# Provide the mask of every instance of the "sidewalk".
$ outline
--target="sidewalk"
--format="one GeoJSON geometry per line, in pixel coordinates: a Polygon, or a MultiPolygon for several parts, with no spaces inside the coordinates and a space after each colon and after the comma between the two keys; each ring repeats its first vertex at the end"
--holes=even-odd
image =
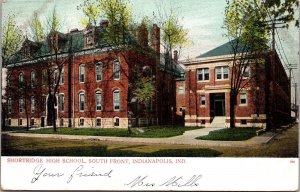
{"type": "Polygon", "coordinates": [[[208,135],[210,131],[218,130],[221,128],[204,128],[195,130],[187,131],[182,135],[168,138],[139,138],[121,137],[99,136],[93,136],[71,135],[45,134],[16,133],[11,132],[1,133],[11,136],[21,137],[40,138],[59,139],[80,140],[101,141],[118,142],[131,143],[144,144],[157,144],[180,145],[205,146],[218,146],[243,147],[263,145],[268,143],[272,139],[277,135],[273,133],[267,133],[257,136],[245,141],[220,141],[198,140],[194,138],[201,136],[208,135]]]}

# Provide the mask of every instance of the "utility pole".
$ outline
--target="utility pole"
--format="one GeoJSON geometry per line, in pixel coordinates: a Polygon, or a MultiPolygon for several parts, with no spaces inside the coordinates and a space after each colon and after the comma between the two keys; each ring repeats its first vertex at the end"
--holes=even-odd
{"type": "Polygon", "coordinates": [[[274,93],[275,88],[275,84],[276,80],[275,81],[276,75],[275,76],[276,60],[276,51],[275,44],[276,46],[275,37],[275,32],[276,28],[283,28],[283,26],[276,26],[284,24],[283,22],[275,22],[277,21],[276,19],[272,19],[271,21],[269,29],[271,29],[272,38],[271,57],[271,62],[269,67],[270,71],[269,78],[267,78],[267,85],[266,90],[267,88],[266,94],[268,94],[266,98],[267,98],[266,105],[267,125],[267,129],[276,131],[276,128],[274,124],[274,119],[277,117],[274,117],[276,111],[274,103],[276,102],[274,100],[275,96],[274,98],[275,91],[274,93]]]}

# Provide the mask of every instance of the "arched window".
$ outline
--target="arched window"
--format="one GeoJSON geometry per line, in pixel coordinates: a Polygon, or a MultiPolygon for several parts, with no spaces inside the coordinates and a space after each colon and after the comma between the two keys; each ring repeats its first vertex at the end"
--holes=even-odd
{"type": "Polygon", "coordinates": [[[81,64],[79,67],[79,81],[80,83],[84,83],[85,81],[85,68],[84,64],[81,64]]]}
{"type": "Polygon", "coordinates": [[[85,109],[85,96],[84,92],[80,92],[79,95],[79,109],[80,111],[84,111],[85,109]]]}
{"type": "Polygon", "coordinates": [[[119,111],[120,109],[120,91],[118,90],[114,90],[113,93],[113,105],[114,111],[119,111]]]}
{"type": "Polygon", "coordinates": [[[45,69],[43,70],[42,71],[42,85],[46,85],[47,79],[47,70],[45,69]]]}
{"type": "Polygon", "coordinates": [[[95,98],[96,104],[95,102],[96,106],[96,111],[101,111],[102,109],[102,96],[100,91],[97,91],[96,94],[95,98]]]}
{"type": "Polygon", "coordinates": [[[24,85],[24,76],[22,72],[19,74],[19,86],[21,89],[24,85]]]}
{"type": "Polygon", "coordinates": [[[119,80],[120,78],[120,64],[118,60],[115,60],[113,63],[113,71],[114,75],[113,73],[114,79],[115,80],[119,80]]]}
{"type": "Polygon", "coordinates": [[[97,63],[96,63],[95,67],[96,77],[96,81],[101,81],[102,79],[102,64],[103,63],[99,62],[97,63]]]}
{"type": "Polygon", "coordinates": [[[35,71],[32,71],[31,74],[31,79],[30,77],[31,83],[31,87],[34,88],[35,86],[35,79],[36,75],[35,71]]]}

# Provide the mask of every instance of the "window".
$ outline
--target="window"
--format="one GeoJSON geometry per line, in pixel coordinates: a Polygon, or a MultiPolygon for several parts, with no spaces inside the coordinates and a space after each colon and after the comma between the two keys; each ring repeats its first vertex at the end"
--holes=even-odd
{"type": "Polygon", "coordinates": [[[24,85],[24,77],[23,73],[20,73],[19,76],[19,88],[22,88],[24,85]]]}
{"type": "Polygon", "coordinates": [[[96,103],[96,111],[101,111],[102,109],[102,96],[100,92],[96,92],[96,99],[95,97],[96,103]]]}
{"type": "Polygon", "coordinates": [[[63,94],[60,94],[59,97],[59,109],[60,111],[64,111],[65,99],[63,94]]]}
{"type": "Polygon", "coordinates": [[[80,83],[84,83],[85,79],[85,67],[82,63],[82,65],[80,65],[79,70],[79,81],[80,83]]]}
{"type": "Polygon", "coordinates": [[[23,113],[24,111],[24,100],[25,99],[21,98],[19,100],[19,113],[23,113]]]}
{"type": "Polygon", "coordinates": [[[102,79],[102,63],[97,63],[95,67],[96,67],[95,72],[96,70],[96,81],[101,81],[102,79]]]}
{"type": "Polygon", "coordinates": [[[197,69],[197,71],[198,81],[209,80],[209,68],[199,68],[201,69],[197,69]]]}
{"type": "Polygon", "coordinates": [[[79,109],[80,111],[84,111],[85,107],[85,94],[84,93],[80,93],[79,96],[79,109]]]}
{"type": "Polygon", "coordinates": [[[30,47],[29,46],[25,46],[24,49],[24,58],[26,59],[30,58],[30,47]]]}
{"type": "Polygon", "coordinates": [[[41,99],[41,110],[44,111],[46,110],[46,97],[44,94],[41,99]]]}
{"type": "Polygon", "coordinates": [[[88,31],[86,35],[86,47],[91,47],[95,44],[94,43],[93,31],[91,30],[92,31],[88,31]]]}
{"type": "Polygon", "coordinates": [[[22,119],[19,119],[19,126],[22,126],[23,122],[22,123],[22,119]]]}
{"type": "Polygon", "coordinates": [[[205,120],[201,120],[201,124],[205,125],[206,121],[205,120]]]}
{"type": "Polygon", "coordinates": [[[101,126],[101,120],[102,119],[98,118],[96,120],[96,126],[101,126]]]}
{"type": "Polygon", "coordinates": [[[247,97],[246,93],[241,93],[240,96],[240,104],[242,105],[246,105],[247,103],[247,97]]]}
{"type": "Polygon", "coordinates": [[[64,67],[62,67],[60,78],[60,84],[64,84],[64,67]]]}
{"type": "Polygon", "coordinates": [[[114,119],[114,126],[117,127],[119,126],[119,119],[120,118],[116,117],[114,119]]]}
{"type": "Polygon", "coordinates": [[[219,80],[224,79],[228,79],[229,77],[229,68],[227,66],[223,66],[221,67],[216,67],[216,79],[219,80]]]}
{"type": "Polygon", "coordinates": [[[201,106],[205,106],[206,102],[206,99],[204,95],[201,96],[201,100],[200,103],[201,101],[201,106]]]}
{"type": "Polygon", "coordinates": [[[34,119],[30,119],[30,126],[34,126],[35,122],[34,119]]]}
{"type": "Polygon", "coordinates": [[[34,88],[35,86],[35,79],[36,75],[35,71],[32,71],[31,74],[31,87],[34,88]]]}
{"type": "Polygon", "coordinates": [[[178,94],[184,94],[185,90],[185,87],[183,86],[179,86],[178,90],[178,94]]]}
{"type": "Polygon", "coordinates": [[[120,78],[120,65],[119,61],[115,60],[113,64],[113,70],[114,76],[114,80],[119,80],[120,78]]]}
{"type": "Polygon", "coordinates": [[[249,78],[250,76],[250,67],[248,66],[243,66],[242,70],[243,72],[243,78],[249,78]]]}
{"type": "Polygon", "coordinates": [[[84,126],[84,119],[82,118],[80,118],[79,122],[79,126],[84,126]]]}
{"type": "Polygon", "coordinates": [[[42,72],[42,85],[46,85],[47,79],[47,72],[48,71],[44,70],[42,72]]]}
{"type": "Polygon", "coordinates": [[[57,68],[53,73],[53,85],[56,85],[58,78],[58,73],[57,68]]]}
{"type": "Polygon", "coordinates": [[[8,100],[8,113],[12,113],[12,99],[10,97],[8,100]]]}
{"type": "Polygon", "coordinates": [[[11,119],[8,119],[8,125],[11,126],[11,119]]]}
{"type": "Polygon", "coordinates": [[[119,111],[120,109],[120,94],[119,90],[115,90],[113,93],[113,103],[114,111],[119,111]]]}
{"type": "Polygon", "coordinates": [[[31,113],[34,113],[35,111],[35,100],[34,96],[31,96],[31,113]]]}
{"type": "Polygon", "coordinates": [[[241,124],[244,125],[248,124],[247,123],[247,120],[241,120],[241,124]]]}

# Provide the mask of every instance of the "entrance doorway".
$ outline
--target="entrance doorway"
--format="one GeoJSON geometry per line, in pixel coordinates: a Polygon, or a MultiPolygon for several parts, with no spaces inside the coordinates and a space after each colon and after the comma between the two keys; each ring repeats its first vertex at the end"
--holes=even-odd
{"type": "Polygon", "coordinates": [[[214,94],[210,94],[210,115],[211,117],[218,116],[225,116],[225,93],[212,93],[214,94]]]}

